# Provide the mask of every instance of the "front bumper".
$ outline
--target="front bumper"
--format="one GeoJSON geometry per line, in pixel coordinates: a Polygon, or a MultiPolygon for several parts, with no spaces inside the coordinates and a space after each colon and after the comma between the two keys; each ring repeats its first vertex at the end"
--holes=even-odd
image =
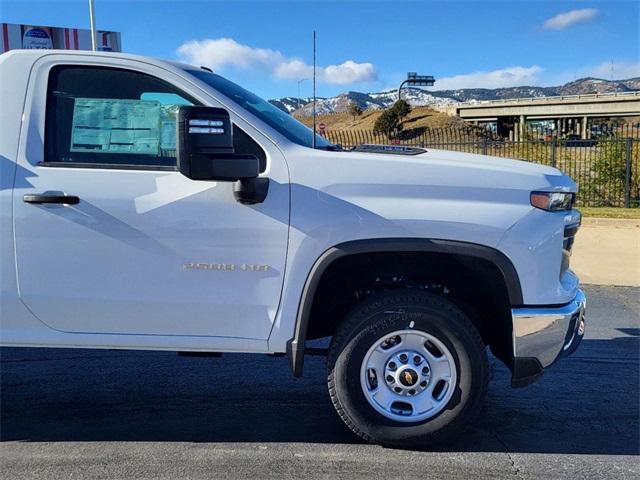
{"type": "Polygon", "coordinates": [[[579,289],[574,299],[567,304],[559,307],[529,307],[512,309],[514,362],[512,372],[512,387],[521,387],[531,384],[543,374],[544,370],[560,358],[572,354],[578,347],[584,335],[586,302],[586,296],[579,289]]]}

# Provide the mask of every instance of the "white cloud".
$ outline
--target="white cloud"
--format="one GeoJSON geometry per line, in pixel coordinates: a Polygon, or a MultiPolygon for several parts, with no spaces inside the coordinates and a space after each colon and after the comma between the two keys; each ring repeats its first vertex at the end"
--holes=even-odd
{"type": "Polygon", "coordinates": [[[575,24],[593,19],[598,14],[598,10],[591,8],[586,8],[584,9],[576,9],[559,14],[546,20],[543,25],[543,29],[556,30],[561,30],[575,24]]]}
{"type": "Polygon", "coordinates": [[[636,77],[640,77],[640,63],[612,62],[604,62],[598,65],[584,66],[571,70],[563,71],[556,75],[551,75],[545,79],[545,84],[550,85],[560,85],[580,78],[593,77],[608,80],[624,80],[636,77]]]}
{"type": "MultiPolygon", "coordinates": [[[[216,71],[228,66],[244,69],[259,69],[267,71],[276,78],[286,80],[297,80],[311,77],[313,73],[313,67],[300,59],[287,57],[277,50],[251,47],[240,43],[230,38],[195,40],[183,43],[176,51],[182,60],[192,64],[208,66],[216,71]]],[[[348,60],[339,65],[317,66],[316,71],[318,80],[326,83],[341,85],[362,82],[369,82],[377,79],[377,71],[372,63],[358,63],[352,60],[348,60]]]]}
{"type": "Polygon", "coordinates": [[[549,72],[537,65],[526,67],[520,66],[508,67],[491,71],[481,71],[441,78],[436,78],[436,85],[431,89],[440,90],[454,90],[464,88],[496,88],[522,86],[551,86],[560,85],[580,78],[591,77],[606,79],[622,80],[636,77],[640,77],[640,63],[614,62],[604,62],[597,65],[588,65],[569,70],[557,72],[549,72]]]}
{"type": "Polygon", "coordinates": [[[331,65],[327,66],[322,69],[322,78],[326,83],[347,84],[365,81],[371,81],[376,80],[377,74],[374,65],[371,63],[358,63],[351,60],[348,60],[343,63],[338,65],[331,65]]]}
{"type": "Polygon", "coordinates": [[[539,74],[542,72],[542,68],[534,65],[529,67],[517,66],[509,67],[492,71],[481,71],[436,79],[436,90],[442,90],[469,88],[497,88],[540,84],[539,74]]]}
{"type": "Polygon", "coordinates": [[[313,74],[313,67],[304,63],[304,62],[298,59],[293,59],[277,64],[273,70],[273,73],[276,78],[291,80],[298,80],[304,78],[310,78],[313,74]]]}
{"type": "Polygon", "coordinates": [[[220,38],[218,39],[208,39],[199,41],[195,40],[184,43],[177,50],[179,56],[189,62],[198,65],[204,65],[216,70],[220,69],[226,66],[232,66],[244,69],[256,67],[271,67],[286,60],[280,52],[268,49],[254,48],[241,44],[230,38],[220,38]]]}
{"type": "Polygon", "coordinates": [[[619,79],[623,80],[635,77],[640,77],[640,63],[609,62],[605,62],[592,68],[587,69],[585,74],[580,76],[589,76],[606,79],[619,79]]]}

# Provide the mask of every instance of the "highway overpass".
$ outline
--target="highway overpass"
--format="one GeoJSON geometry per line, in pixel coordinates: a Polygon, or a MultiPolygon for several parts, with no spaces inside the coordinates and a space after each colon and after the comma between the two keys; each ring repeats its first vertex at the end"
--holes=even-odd
{"type": "Polygon", "coordinates": [[[525,123],[532,120],[554,120],[558,132],[565,132],[569,131],[581,134],[584,139],[589,133],[587,128],[588,118],[605,118],[635,116],[640,116],[640,91],[617,93],[525,98],[474,102],[461,103],[454,105],[456,115],[465,120],[479,123],[490,122],[497,122],[498,128],[498,133],[504,135],[509,132],[516,137],[521,136],[525,123]]]}

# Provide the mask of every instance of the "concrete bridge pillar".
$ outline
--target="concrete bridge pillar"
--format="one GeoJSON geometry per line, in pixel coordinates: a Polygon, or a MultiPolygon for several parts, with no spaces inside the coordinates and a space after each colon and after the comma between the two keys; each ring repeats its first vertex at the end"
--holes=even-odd
{"type": "Polygon", "coordinates": [[[589,136],[589,131],[587,127],[588,121],[588,117],[583,115],[582,119],[582,123],[581,128],[582,126],[581,137],[583,139],[587,139],[589,136]]]}
{"type": "Polygon", "coordinates": [[[525,126],[526,118],[524,115],[520,115],[518,125],[518,132],[519,140],[524,140],[525,138],[525,126]]]}

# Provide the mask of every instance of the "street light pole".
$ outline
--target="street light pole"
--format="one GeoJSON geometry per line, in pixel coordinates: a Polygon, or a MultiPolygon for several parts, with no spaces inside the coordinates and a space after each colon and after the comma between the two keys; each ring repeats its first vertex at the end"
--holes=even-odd
{"type": "Polygon", "coordinates": [[[316,147],[316,32],[314,29],[313,34],[313,127],[312,144],[312,148],[315,149],[316,147]]]}
{"type": "Polygon", "coordinates": [[[402,100],[401,99],[401,91],[405,84],[412,86],[433,86],[435,82],[434,76],[419,75],[415,72],[408,72],[407,77],[400,85],[398,89],[398,101],[402,100]]]}
{"type": "Polygon", "coordinates": [[[298,106],[298,111],[301,107],[300,100],[300,86],[302,82],[309,80],[308,78],[304,78],[299,80],[298,80],[297,84],[298,90],[297,102],[298,106]]]}
{"type": "Polygon", "coordinates": [[[89,0],[89,10],[90,20],[91,38],[92,50],[95,51],[97,50],[97,43],[96,30],[95,19],[94,0],[89,0]]]}
{"type": "Polygon", "coordinates": [[[398,101],[402,100],[401,99],[401,91],[403,87],[408,81],[409,80],[404,80],[400,85],[398,89],[397,98],[398,96],[398,101]]]}

